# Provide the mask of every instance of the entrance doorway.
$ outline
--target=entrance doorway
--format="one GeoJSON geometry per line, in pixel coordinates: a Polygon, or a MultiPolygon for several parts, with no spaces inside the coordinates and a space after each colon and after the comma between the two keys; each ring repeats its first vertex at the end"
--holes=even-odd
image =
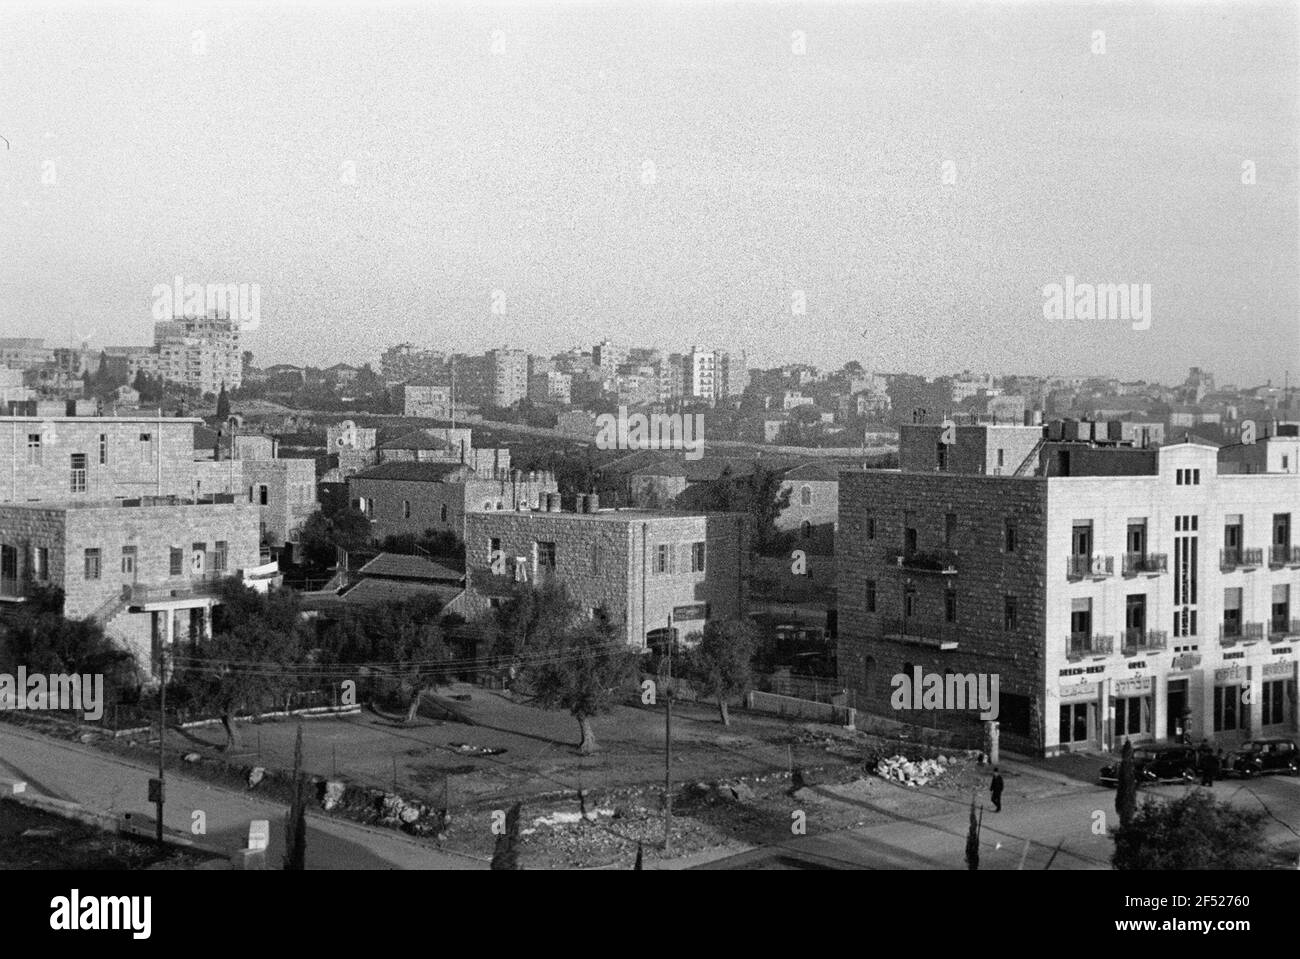
{"type": "Polygon", "coordinates": [[[1188,692],[1189,680],[1185,679],[1172,679],[1168,681],[1166,702],[1167,710],[1167,725],[1166,734],[1169,739],[1176,741],[1181,740],[1186,731],[1184,714],[1188,711],[1188,692]]]}

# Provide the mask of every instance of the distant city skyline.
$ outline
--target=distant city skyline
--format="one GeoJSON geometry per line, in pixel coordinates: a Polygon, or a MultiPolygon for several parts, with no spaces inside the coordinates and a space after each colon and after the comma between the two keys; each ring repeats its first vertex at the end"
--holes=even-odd
{"type": "Polygon", "coordinates": [[[408,340],[471,353],[507,345],[542,354],[603,339],[744,351],[752,368],[799,362],[936,376],[962,369],[1179,381],[1193,365],[1245,386],[1300,378],[1297,7],[1274,2],[1224,5],[761,5],[643,4],[541,5],[52,6],[11,3],[0,8],[0,81],[8,94],[0,162],[0,336],[44,336],[49,345],[150,344],[152,289],[173,279],[260,284],[262,322],[245,340],[259,363],[375,363],[384,346],[408,340]],[[1122,320],[1045,320],[1044,289],[1067,281],[1150,286],[1151,329],[1122,320]]]}

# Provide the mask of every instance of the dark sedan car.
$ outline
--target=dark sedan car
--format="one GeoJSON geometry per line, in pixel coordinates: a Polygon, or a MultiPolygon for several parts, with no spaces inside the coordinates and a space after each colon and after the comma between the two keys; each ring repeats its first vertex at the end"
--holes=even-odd
{"type": "MultiPolygon", "coordinates": [[[[1134,747],[1133,754],[1135,780],[1139,785],[1169,782],[1192,782],[1196,780],[1197,756],[1196,749],[1190,746],[1173,744],[1157,744],[1134,747]]],[[[1118,782],[1119,766],[1117,762],[1103,767],[1100,774],[1101,785],[1115,786],[1118,782]]]]}
{"type": "Polygon", "coordinates": [[[1227,765],[1226,773],[1246,778],[1265,773],[1278,772],[1294,775],[1300,774],[1300,753],[1295,742],[1284,739],[1249,740],[1234,751],[1227,765]]]}

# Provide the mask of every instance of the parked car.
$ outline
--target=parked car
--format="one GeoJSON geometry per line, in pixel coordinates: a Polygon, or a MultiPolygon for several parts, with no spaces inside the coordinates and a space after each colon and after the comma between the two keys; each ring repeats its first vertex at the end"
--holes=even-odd
{"type": "MultiPolygon", "coordinates": [[[[1135,781],[1138,785],[1168,782],[1194,782],[1197,777],[1197,752],[1193,746],[1174,744],[1156,744],[1133,747],[1133,756],[1135,781]]],[[[1118,782],[1120,763],[1116,762],[1102,767],[1099,780],[1102,785],[1115,786],[1118,782]]]]}
{"type": "Polygon", "coordinates": [[[1294,741],[1283,739],[1262,739],[1248,741],[1234,750],[1227,764],[1226,774],[1247,778],[1264,773],[1279,772],[1291,775],[1300,775],[1300,751],[1294,741]]]}

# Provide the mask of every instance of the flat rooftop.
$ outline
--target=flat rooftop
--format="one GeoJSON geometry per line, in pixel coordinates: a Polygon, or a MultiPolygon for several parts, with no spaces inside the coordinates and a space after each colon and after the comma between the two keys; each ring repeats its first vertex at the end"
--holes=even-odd
{"type": "Polygon", "coordinates": [[[737,516],[745,514],[715,512],[711,513],[675,511],[628,508],[605,508],[595,512],[583,513],[567,510],[558,512],[541,510],[511,510],[476,512],[465,514],[474,517],[507,515],[513,517],[538,517],[572,521],[602,523],[629,523],[659,520],[676,520],[717,516],[737,516]]]}

